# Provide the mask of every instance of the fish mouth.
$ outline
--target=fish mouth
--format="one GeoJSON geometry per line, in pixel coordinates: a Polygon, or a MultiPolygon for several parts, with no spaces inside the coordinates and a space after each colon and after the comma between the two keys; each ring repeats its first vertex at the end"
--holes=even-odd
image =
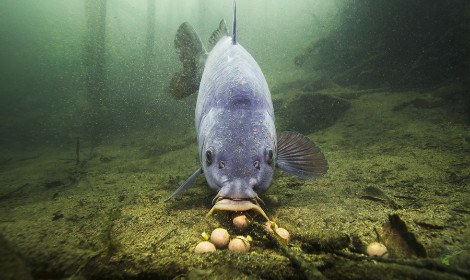
{"type": "Polygon", "coordinates": [[[243,199],[233,199],[225,197],[221,197],[217,195],[213,200],[214,205],[211,209],[206,216],[210,216],[215,210],[222,211],[245,211],[252,210],[260,214],[268,221],[270,220],[259,204],[258,201],[262,202],[264,205],[264,203],[257,195],[255,198],[243,199]]]}

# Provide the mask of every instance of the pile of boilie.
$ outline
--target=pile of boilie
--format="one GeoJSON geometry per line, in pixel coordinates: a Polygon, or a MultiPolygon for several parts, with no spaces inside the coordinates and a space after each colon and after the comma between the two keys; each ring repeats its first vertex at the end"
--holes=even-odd
{"type": "MultiPolygon", "coordinates": [[[[230,239],[230,235],[226,229],[222,228],[217,228],[212,231],[210,237],[206,232],[202,233],[202,236],[205,240],[197,244],[194,251],[196,253],[202,253],[213,252],[219,249],[224,249],[228,247],[228,250],[237,253],[247,253],[250,249],[250,243],[252,239],[249,235],[245,236],[236,236],[230,239]]],[[[265,225],[266,230],[273,232],[285,243],[289,243],[289,232],[286,230],[277,226],[274,222],[268,221],[265,225]]],[[[233,218],[233,225],[238,230],[244,230],[248,228],[249,222],[248,218],[244,215],[240,215],[233,218]]]]}

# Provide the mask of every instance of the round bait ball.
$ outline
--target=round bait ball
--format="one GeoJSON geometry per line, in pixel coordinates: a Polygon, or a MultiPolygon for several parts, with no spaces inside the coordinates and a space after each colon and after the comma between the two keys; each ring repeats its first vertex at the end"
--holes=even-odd
{"type": "Polygon", "coordinates": [[[372,257],[388,258],[388,252],[386,246],[378,242],[373,242],[369,244],[367,248],[367,254],[372,257]]]}
{"type": "Polygon", "coordinates": [[[228,249],[233,252],[241,253],[245,253],[249,251],[250,247],[249,241],[244,238],[237,237],[233,239],[232,239],[229,244],[228,249]]]}
{"type": "Polygon", "coordinates": [[[289,243],[290,239],[290,235],[288,231],[286,229],[282,228],[278,227],[280,228],[276,228],[275,231],[279,238],[285,243],[289,243]]]}
{"type": "Polygon", "coordinates": [[[216,247],[220,249],[226,247],[230,240],[230,236],[226,229],[220,228],[216,228],[216,230],[215,228],[211,234],[210,239],[210,240],[215,246],[216,247]]]}
{"type": "Polygon", "coordinates": [[[240,230],[244,230],[248,227],[249,223],[248,219],[247,219],[246,215],[240,215],[233,218],[233,224],[236,228],[240,230]]]}
{"type": "Polygon", "coordinates": [[[204,253],[211,252],[215,252],[216,250],[215,245],[211,243],[208,241],[202,241],[196,246],[194,252],[199,254],[204,253]]]}

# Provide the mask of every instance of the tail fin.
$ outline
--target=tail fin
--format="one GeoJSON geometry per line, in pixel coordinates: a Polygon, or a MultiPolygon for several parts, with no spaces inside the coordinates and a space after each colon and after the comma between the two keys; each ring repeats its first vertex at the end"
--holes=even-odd
{"type": "Polygon", "coordinates": [[[233,29],[232,40],[232,44],[235,45],[237,44],[237,40],[236,23],[236,0],[233,0],[233,29]]]}
{"type": "Polygon", "coordinates": [[[181,24],[177,32],[174,43],[184,68],[173,76],[170,85],[170,92],[176,99],[180,99],[198,91],[201,78],[204,67],[205,61],[207,55],[203,45],[199,37],[194,29],[188,22],[181,24]]]}

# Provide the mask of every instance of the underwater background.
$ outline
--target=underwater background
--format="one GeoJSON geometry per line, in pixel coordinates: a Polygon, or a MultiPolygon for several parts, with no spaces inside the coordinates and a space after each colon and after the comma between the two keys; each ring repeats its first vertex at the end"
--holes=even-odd
{"type": "Polygon", "coordinates": [[[1,0],[0,5],[0,279],[150,279],[227,279],[231,278],[294,279],[328,278],[337,279],[469,279],[470,273],[470,157],[469,28],[470,6],[466,0],[355,0],[237,1],[238,42],[257,60],[271,89],[278,131],[295,130],[309,136],[321,148],[329,164],[328,175],[316,180],[302,180],[277,170],[271,186],[263,196],[266,214],[292,234],[288,245],[278,242],[261,229],[262,218],[252,215],[252,224],[246,232],[234,230],[229,213],[218,213],[206,218],[214,195],[202,175],[193,186],[172,201],[164,201],[198,166],[194,113],[197,95],[178,100],[169,95],[170,77],[182,67],[173,44],[178,25],[189,21],[205,44],[222,19],[232,26],[232,0],[71,0],[65,1],[1,0]],[[222,226],[234,234],[250,235],[253,240],[248,254],[237,254],[224,250],[200,255],[193,252],[203,233],[222,226]],[[369,257],[366,248],[371,242],[380,242],[388,248],[387,258],[369,257]]]}

